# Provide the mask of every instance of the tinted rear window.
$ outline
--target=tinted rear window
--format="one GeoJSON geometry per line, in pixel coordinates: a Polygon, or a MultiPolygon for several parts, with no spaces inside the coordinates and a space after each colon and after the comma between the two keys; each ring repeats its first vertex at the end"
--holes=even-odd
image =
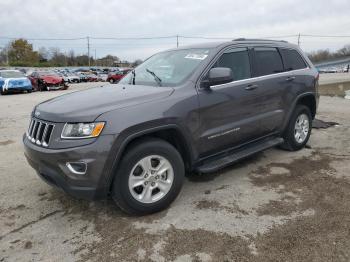
{"type": "Polygon", "coordinates": [[[255,54],[255,58],[257,69],[257,76],[260,76],[272,74],[283,72],[283,66],[282,59],[277,49],[275,48],[271,48],[267,47],[269,48],[254,48],[255,54]]]}
{"type": "Polygon", "coordinates": [[[300,55],[296,50],[288,49],[281,49],[281,53],[282,53],[284,59],[285,69],[287,71],[302,69],[307,67],[303,59],[300,55]]]}

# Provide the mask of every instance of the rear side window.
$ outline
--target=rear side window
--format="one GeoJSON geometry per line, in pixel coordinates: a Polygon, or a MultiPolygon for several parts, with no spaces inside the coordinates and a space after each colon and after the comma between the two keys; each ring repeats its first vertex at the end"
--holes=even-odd
{"type": "Polygon", "coordinates": [[[236,48],[238,49],[233,49],[229,51],[227,51],[223,54],[221,56],[216,63],[214,67],[227,67],[232,69],[233,73],[233,79],[235,80],[239,80],[246,79],[251,77],[251,73],[250,66],[248,51],[246,48],[236,48]]]}
{"type": "Polygon", "coordinates": [[[280,54],[276,48],[272,48],[268,47],[266,48],[254,48],[255,54],[255,59],[257,71],[257,76],[260,76],[272,74],[283,72],[283,66],[282,59],[280,55],[280,54]]]}
{"type": "Polygon", "coordinates": [[[303,59],[299,53],[295,50],[289,49],[280,49],[283,57],[285,66],[285,70],[288,71],[306,68],[307,67],[303,59]]]}

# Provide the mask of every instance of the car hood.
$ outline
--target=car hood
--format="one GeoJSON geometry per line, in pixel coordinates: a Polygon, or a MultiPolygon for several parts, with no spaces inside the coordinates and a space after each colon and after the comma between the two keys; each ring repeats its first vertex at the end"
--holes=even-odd
{"type": "Polygon", "coordinates": [[[57,84],[61,82],[62,82],[63,78],[62,77],[50,76],[41,76],[40,78],[46,82],[46,83],[51,84],[57,84]]]}
{"type": "Polygon", "coordinates": [[[130,106],[134,106],[139,104],[148,102],[166,97],[172,94],[174,88],[166,87],[160,87],[136,85],[108,85],[108,86],[93,88],[60,96],[44,102],[38,105],[34,113],[36,117],[45,120],[55,122],[93,122],[97,117],[106,112],[130,106]]]}

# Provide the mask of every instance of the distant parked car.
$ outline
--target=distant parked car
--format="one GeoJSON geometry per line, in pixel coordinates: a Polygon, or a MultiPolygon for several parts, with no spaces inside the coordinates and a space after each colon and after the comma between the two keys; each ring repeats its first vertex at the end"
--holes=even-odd
{"type": "Polygon", "coordinates": [[[54,73],[55,73],[59,76],[63,78],[64,82],[68,83],[66,82],[68,82],[68,78],[66,77],[64,73],[54,71],[54,73]]]}
{"type": "Polygon", "coordinates": [[[32,92],[32,85],[30,80],[21,72],[17,70],[0,70],[0,91],[1,95],[12,92],[20,92],[27,91],[28,93],[32,92]]]}
{"type": "Polygon", "coordinates": [[[66,82],[71,83],[79,83],[80,81],[80,77],[78,75],[71,73],[63,73],[64,78],[66,82]]]}
{"type": "Polygon", "coordinates": [[[87,76],[84,74],[80,72],[76,73],[76,74],[79,78],[81,83],[82,82],[87,82],[88,80],[87,76]]]}
{"type": "Polygon", "coordinates": [[[132,70],[130,69],[125,69],[115,72],[113,72],[108,75],[107,81],[111,83],[117,83],[126,75],[132,70]]]}
{"type": "Polygon", "coordinates": [[[328,73],[336,73],[340,70],[339,69],[335,67],[330,67],[332,68],[329,68],[325,71],[328,73]]]}
{"type": "Polygon", "coordinates": [[[89,82],[97,82],[98,81],[98,77],[94,74],[90,73],[92,74],[88,74],[86,75],[88,83],[89,82]]]}
{"type": "Polygon", "coordinates": [[[68,87],[64,80],[61,76],[54,72],[48,71],[34,71],[29,77],[30,80],[33,86],[34,90],[39,91],[62,90],[66,90],[68,87]]]}
{"type": "Polygon", "coordinates": [[[100,73],[96,76],[98,77],[98,81],[107,81],[108,76],[109,75],[104,73],[100,73]]]}

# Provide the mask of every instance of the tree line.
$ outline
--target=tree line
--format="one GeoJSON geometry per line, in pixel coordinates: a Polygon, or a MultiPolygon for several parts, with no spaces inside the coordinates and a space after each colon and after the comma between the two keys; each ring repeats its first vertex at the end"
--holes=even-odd
{"type": "MultiPolygon", "coordinates": [[[[10,42],[8,46],[0,51],[0,65],[35,67],[50,67],[73,66],[89,66],[89,58],[86,54],[80,55],[76,55],[72,49],[68,52],[61,52],[59,48],[50,48],[40,47],[36,52],[33,48],[33,45],[29,43],[26,39],[17,39],[11,42],[10,42]]],[[[101,58],[95,59],[91,55],[90,60],[90,66],[115,66],[119,65],[128,66],[135,66],[141,63],[139,59],[133,62],[123,61],[118,57],[113,55],[107,55],[101,58]]]]}
{"type": "MultiPolygon", "coordinates": [[[[74,51],[70,49],[69,53],[61,52],[59,48],[52,48],[46,49],[45,47],[41,47],[36,51],[34,50],[32,45],[25,39],[17,39],[11,42],[10,42],[7,48],[3,48],[0,52],[0,65],[21,66],[48,67],[53,66],[57,67],[64,66],[89,66],[89,57],[86,55],[76,55],[74,51]]],[[[319,50],[308,53],[308,56],[313,63],[343,58],[350,56],[350,43],[337,51],[331,51],[328,49],[319,50]]],[[[107,55],[104,57],[96,59],[90,56],[90,66],[114,66],[118,65],[129,66],[135,66],[143,62],[141,60],[137,60],[133,62],[121,61],[119,57],[111,55],[107,55]]]]}
{"type": "Polygon", "coordinates": [[[316,63],[326,61],[339,59],[349,57],[350,55],[350,44],[348,44],[336,51],[333,51],[333,52],[328,49],[325,49],[312,52],[308,53],[308,56],[310,60],[314,63],[316,63]]]}

